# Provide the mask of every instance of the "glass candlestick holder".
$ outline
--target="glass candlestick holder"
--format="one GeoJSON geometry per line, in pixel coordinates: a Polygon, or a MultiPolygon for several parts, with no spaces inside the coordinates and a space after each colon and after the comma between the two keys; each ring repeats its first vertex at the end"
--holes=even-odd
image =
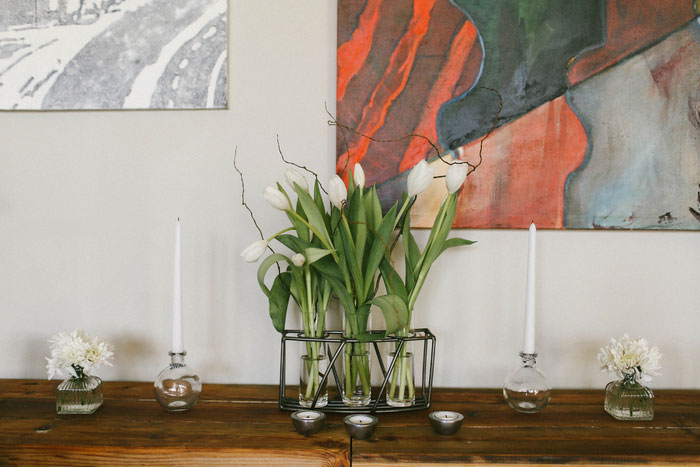
{"type": "Polygon", "coordinates": [[[187,411],[193,408],[197,402],[200,394],[202,385],[198,375],[190,368],[185,363],[184,359],[187,351],[175,352],[170,351],[169,354],[171,358],[170,364],[160,372],[154,384],[154,390],[155,396],[158,402],[163,408],[169,412],[182,412],[187,411]]]}
{"type": "Polygon", "coordinates": [[[506,401],[511,408],[519,412],[526,413],[537,413],[546,407],[550,400],[551,393],[551,389],[545,376],[540,370],[536,368],[536,353],[521,353],[520,354],[522,365],[510,373],[506,378],[503,388],[503,394],[506,401]]]}

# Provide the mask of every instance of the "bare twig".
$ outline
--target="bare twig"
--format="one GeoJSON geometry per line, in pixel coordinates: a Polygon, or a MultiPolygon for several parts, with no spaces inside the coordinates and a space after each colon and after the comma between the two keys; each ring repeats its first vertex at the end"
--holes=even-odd
{"type": "Polygon", "coordinates": [[[319,184],[320,189],[325,193],[328,194],[319,180],[317,173],[308,168],[307,166],[298,164],[294,162],[287,160],[283,154],[278,134],[276,135],[277,141],[278,151],[283,161],[287,164],[294,166],[307,172],[313,175],[315,179],[319,184]]]}
{"type": "MultiPolygon", "coordinates": [[[[496,94],[499,100],[499,109],[492,121],[492,125],[488,132],[480,139],[479,150],[479,157],[478,162],[474,164],[467,161],[455,160],[450,162],[444,158],[447,153],[441,154],[436,145],[428,138],[423,135],[417,134],[408,134],[396,139],[378,139],[362,133],[355,128],[339,122],[329,110],[326,103],[326,112],[332,120],[328,120],[328,125],[337,127],[354,133],[361,137],[374,142],[384,143],[399,142],[409,138],[417,137],[426,140],[435,152],[437,157],[444,163],[448,165],[462,164],[466,164],[470,167],[467,176],[474,172],[483,163],[483,148],[484,142],[497,128],[499,119],[503,109],[503,99],[501,94],[496,89],[485,87],[481,87],[496,94]]],[[[349,156],[349,150],[347,142],[343,136],[346,148],[346,152],[349,156]]],[[[440,175],[433,178],[444,178],[444,175],[440,175]]]]}
{"type": "Polygon", "coordinates": [[[407,134],[399,138],[386,140],[378,139],[360,132],[357,129],[339,122],[330,112],[326,105],[326,111],[331,119],[327,122],[329,126],[336,126],[354,133],[363,138],[369,139],[370,141],[382,143],[386,143],[399,142],[409,138],[413,138],[415,137],[424,139],[434,150],[437,156],[441,158],[440,152],[436,145],[428,138],[423,135],[417,134],[407,134]]]}
{"type": "MultiPolygon", "coordinates": [[[[234,158],[233,162],[234,168],[238,173],[240,178],[241,186],[241,204],[247,209],[254,224],[260,235],[261,239],[265,239],[264,235],[261,228],[258,224],[254,215],[251,209],[245,200],[245,185],[243,173],[241,171],[237,166],[237,145],[234,151],[234,158]]],[[[268,244],[267,248],[274,254],[275,252],[273,248],[268,244]]],[[[278,270],[281,274],[281,271],[279,265],[277,265],[278,270]]]]}
{"type": "Polygon", "coordinates": [[[261,239],[265,238],[263,233],[257,222],[251,209],[245,200],[245,184],[243,174],[236,164],[237,160],[237,145],[234,151],[234,158],[233,162],[234,168],[238,173],[240,178],[241,186],[241,204],[247,209],[254,224],[260,235],[261,239]]]}

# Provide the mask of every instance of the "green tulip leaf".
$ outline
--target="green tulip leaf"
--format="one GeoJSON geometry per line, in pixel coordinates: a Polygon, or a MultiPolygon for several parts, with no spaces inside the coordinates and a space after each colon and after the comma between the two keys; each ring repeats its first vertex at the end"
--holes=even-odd
{"type": "Polygon", "coordinates": [[[309,264],[312,264],[325,257],[332,253],[332,250],[316,248],[310,247],[311,248],[306,248],[305,253],[306,262],[309,264]]]}
{"type": "Polygon", "coordinates": [[[307,192],[302,189],[297,185],[295,185],[295,190],[297,194],[299,202],[300,202],[307,220],[317,235],[321,236],[323,240],[330,244],[330,237],[328,233],[322,212],[326,212],[324,210],[320,210],[317,205],[307,192]]]}
{"type": "Polygon", "coordinates": [[[467,246],[473,244],[477,242],[461,238],[450,238],[445,241],[440,252],[441,253],[450,248],[462,246],[467,246]]]}
{"type": "Polygon", "coordinates": [[[389,244],[394,225],[396,214],[397,204],[394,204],[384,217],[376,230],[369,237],[371,240],[371,246],[364,272],[364,283],[363,296],[367,297],[372,286],[376,272],[383,257],[389,253],[389,244]]]}
{"type": "Polygon", "coordinates": [[[260,288],[268,298],[269,304],[269,313],[275,328],[278,332],[283,332],[286,318],[287,309],[290,293],[291,274],[288,272],[284,272],[278,275],[273,282],[272,288],[268,289],[265,283],[265,276],[268,270],[277,262],[282,261],[290,262],[289,258],[281,254],[273,254],[264,259],[258,269],[257,277],[260,288]]]}
{"type": "Polygon", "coordinates": [[[377,306],[381,309],[385,322],[386,333],[391,334],[408,327],[409,315],[406,303],[397,295],[385,295],[376,297],[368,302],[377,306]]]}
{"type": "Polygon", "coordinates": [[[390,261],[387,257],[384,257],[380,264],[380,272],[386,289],[389,294],[395,295],[402,299],[404,303],[408,303],[408,295],[405,284],[398,273],[392,265],[390,261]]]}
{"type": "Polygon", "coordinates": [[[273,283],[269,300],[269,314],[275,328],[278,332],[283,333],[285,329],[286,316],[287,312],[290,293],[289,285],[290,279],[290,275],[287,273],[282,273],[276,277],[273,283]]]}

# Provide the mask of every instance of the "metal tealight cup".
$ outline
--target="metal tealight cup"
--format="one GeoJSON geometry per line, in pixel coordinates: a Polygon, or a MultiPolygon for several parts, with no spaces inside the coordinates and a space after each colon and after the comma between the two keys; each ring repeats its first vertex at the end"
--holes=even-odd
{"type": "Polygon", "coordinates": [[[464,417],[463,415],[457,412],[449,411],[436,411],[430,413],[429,416],[430,421],[433,428],[438,434],[445,435],[451,435],[456,433],[461,427],[464,417]]]}
{"type": "Polygon", "coordinates": [[[371,437],[378,423],[378,418],[372,415],[366,414],[354,414],[344,417],[343,421],[347,432],[351,438],[358,440],[365,440],[371,437]]]}
{"type": "Polygon", "coordinates": [[[305,436],[310,436],[320,431],[324,427],[326,415],[322,412],[313,410],[300,410],[292,413],[291,418],[295,429],[301,434],[305,436]]]}

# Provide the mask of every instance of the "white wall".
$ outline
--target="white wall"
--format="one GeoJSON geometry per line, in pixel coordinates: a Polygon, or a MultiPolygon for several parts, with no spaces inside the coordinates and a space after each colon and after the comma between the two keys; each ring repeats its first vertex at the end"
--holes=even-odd
{"type": "MultiPolygon", "coordinates": [[[[238,253],[258,235],[240,204],[240,184],[232,165],[234,148],[238,147],[239,167],[245,172],[249,201],[267,235],[284,226],[283,217],[266,205],[259,194],[264,186],[281,177],[284,167],[276,152],[276,133],[288,158],[313,166],[324,178],[332,175],[334,164],[334,130],[327,126],[324,102],[334,109],[335,53],[335,2],[327,0],[232,0],[230,15],[230,111],[15,113],[0,113],[0,356],[0,378],[42,378],[50,335],[79,326],[116,344],[115,366],[98,372],[106,379],[152,380],[166,362],[169,345],[174,220],[180,215],[183,221],[185,340],[191,363],[207,382],[277,383],[279,339],[267,317],[267,304],[255,281],[256,266],[241,262],[238,253]]],[[[610,379],[599,373],[595,356],[599,347],[622,332],[646,336],[664,352],[662,373],[654,387],[699,387],[698,359],[700,355],[697,273],[700,262],[697,233],[664,232],[540,231],[538,238],[538,362],[555,387],[601,387],[610,379]]],[[[527,231],[458,231],[478,244],[443,256],[435,266],[417,306],[416,325],[429,327],[438,337],[436,384],[443,386],[500,386],[506,374],[518,363],[524,307],[527,231]]]]}

